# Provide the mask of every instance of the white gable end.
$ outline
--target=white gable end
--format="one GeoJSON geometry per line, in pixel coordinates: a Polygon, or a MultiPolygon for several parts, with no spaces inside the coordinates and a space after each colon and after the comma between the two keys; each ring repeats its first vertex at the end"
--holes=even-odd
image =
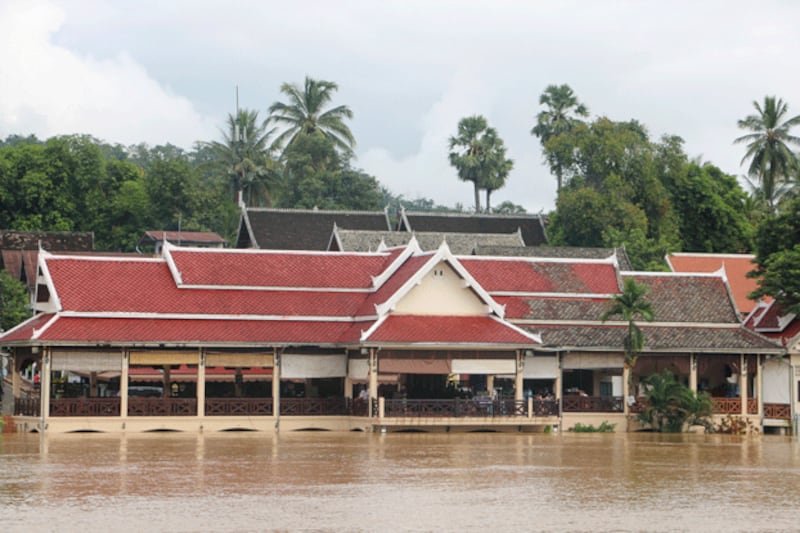
{"type": "Polygon", "coordinates": [[[463,316],[468,315],[485,315],[489,313],[489,309],[453,268],[446,261],[441,261],[423,277],[420,282],[398,301],[394,310],[396,314],[437,315],[463,316]]]}

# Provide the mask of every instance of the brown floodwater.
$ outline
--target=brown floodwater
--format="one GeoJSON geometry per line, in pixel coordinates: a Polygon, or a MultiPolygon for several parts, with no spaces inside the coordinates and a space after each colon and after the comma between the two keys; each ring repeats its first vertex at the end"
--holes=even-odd
{"type": "Polygon", "coordinates": [[[689,531],[795,531],[800,529],[800,444],[791,438],[634,434],[374,434],[312,432],[269,435],[248,433],[107,435],[79,434],[44,437],[20,434],[0,436],[0,530],[5,531],[172,531],[689,531]]]}

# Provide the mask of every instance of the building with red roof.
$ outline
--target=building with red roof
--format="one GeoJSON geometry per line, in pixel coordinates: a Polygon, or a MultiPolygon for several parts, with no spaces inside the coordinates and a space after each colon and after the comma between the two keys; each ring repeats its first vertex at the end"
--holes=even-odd
{"type": "Polygon", "coordinates": [[[21,429],[65,431],[95,429],[107,431],[275,429],[486,428],[520,431],[612,420],[625,426],[636,407],[637,391],[626,391],[629,373],[637,379],[668,368],[695,389],[715,393],[719,413],[765,419],[760,369],[765,358],[783,355],[783,347],[740,325],[730,292],[721,274],[622,273],[615,257],[592,259],[454,255],[445,243],[434,251],[422,251],[413,237],[408,245],[375,252],[343,252],[194,248],[165,244],[160,257],[39,254],[35,317],[0,336],[0,345],[12,353],[15,406],[21,429]],[[624,366],[622,350],[627,322],[599,320],[627,276],[648,287],[657,321],[643,324],[647,344],[634,370],[624,366]],[[25,397],[23,381],[38,371],[42,377],[39,397],[25,397]],[[730,368],[738,368],[736,395],[728,388],[730,368]]]}

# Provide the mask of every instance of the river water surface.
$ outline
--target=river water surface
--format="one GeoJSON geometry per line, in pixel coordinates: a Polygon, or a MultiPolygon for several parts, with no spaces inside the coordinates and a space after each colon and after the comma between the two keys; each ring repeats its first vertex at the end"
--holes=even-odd
{"type": "Polygon", "coordinates": [[[800,444],[790,438],[635,434],[382,434],[312,432],[269,435],[244,433],[107,435],[79,434],[46,437],[18,434],[0,436],[0,530],[4,531],[187,531],[767,531],[800,531],[800,444]]]}

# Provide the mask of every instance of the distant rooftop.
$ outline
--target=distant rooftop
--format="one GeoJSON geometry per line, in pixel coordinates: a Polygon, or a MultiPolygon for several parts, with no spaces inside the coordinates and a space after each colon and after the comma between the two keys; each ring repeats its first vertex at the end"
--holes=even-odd
{"type": "Polygon", "coordinates": [[[475,214],[431,212],[416,212],[401,210],[397,227],[398,231],[461,233],[492,233],[509,234],[520,230],[525,245],[532,246],[547,244],[547,237],[545,231],[543,217],[537,214],[475,214]]]}
{"type": "Polygon", "coordinates": [[[330,251],[346,251],[365,252],[378,250],[381,246],[389,248],[407,245],[411,238],[415,237],[421,249],[425,251],[435,250],[445,241],[453,254],[460,255],[469,255],[477,245],[513,247],[521,247],[523,242],[519,231],[507,234],[420,232],[374,231],[341,229],[337,227],[334,230],[329,247],[330,251]]]}
{"type": "Polygon", "coordinates": [[[479,244],[470,252],[474,255],[505,257],[530,257],[553,258],[588,259],[605,259],[615,254],[621,271],[633,271],[630,260],[624,247],[612,248],[530,246],[518,247],[510,246],[490,246],[479,244]]]}

